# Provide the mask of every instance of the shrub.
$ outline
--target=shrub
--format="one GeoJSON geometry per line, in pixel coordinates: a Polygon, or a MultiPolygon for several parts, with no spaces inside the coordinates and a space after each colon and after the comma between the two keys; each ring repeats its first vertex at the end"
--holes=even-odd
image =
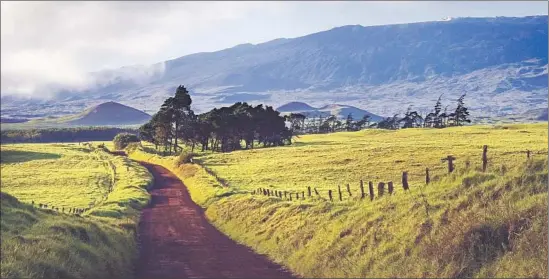
{"type": "Polygon", "coordinates": [[[121,150],[127,147],[129,143],[134,142],[140,142],[139,138],[136,135],[128,133],[119,133],[114,137],[113,141],[115,150],[121,150]]]}
{"type": "Polygon", "coordinates": [[[177,166],[179,166],[183,164],[190,163],[192,162],[192,158],[194,157],[195,153],[184,151],[182,151],[175,162],[176,167],[177,166]]]}
{"type": "Polygon", "coordinates": [[[128,154],[135,152],[137,149],[142,148],[142,146],[140,142],[130,142],[125,149],[128,154]]]}

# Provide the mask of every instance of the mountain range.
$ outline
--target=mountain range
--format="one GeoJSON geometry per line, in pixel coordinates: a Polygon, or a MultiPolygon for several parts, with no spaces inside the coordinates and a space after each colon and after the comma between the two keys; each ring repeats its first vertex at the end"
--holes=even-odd
{"type": "Polygon", "coordinates": [[[244,44],[220,51],[193,54],[147,66],[136,66],[97,72],[92,74],[101,84],[84,91],[61,90],[53,100],[20,99],[2,91],[2,116],[7,117],[28,117],[79,112],[91,105],[109,101],[116,101],[150,113],[156,112],[165,98],[174,94],[176,86],[183,84],[190,90],[194,109],[199,112],[240,101],[278,106],[288,102],[299,101],[318,106],[328,103],[354,106],[374,114],[386,116],[403,112],[410,106],[419,111],[429,111],[442,93],[444,105],[453,110],[456,98],[467,92],[466,102],[473,116],[498,116],[524,113],[529,110],[547,107],[548,73],[548,16],[532,16],[518,18],[499,17],[493,18],[457,18],[453,20],[379,26],[344,26],[296,38],[282,38],[259,44],[244,44]],[[139,80],[129,78],[128,73],[139,73],[139,80]]]}

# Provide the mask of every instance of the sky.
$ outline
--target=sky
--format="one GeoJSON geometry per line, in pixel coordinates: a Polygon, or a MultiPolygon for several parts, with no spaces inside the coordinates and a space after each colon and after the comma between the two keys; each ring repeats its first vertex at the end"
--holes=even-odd
{"type": "MultiPolygon", "coordinates": [[[[88,73],[132,65],[149,65],[193,53],[215,51],[246,43],[256,44],[279,38],[292,38],[345,25],[361,25],[365,26],[440,20],[445,17],[479,17],[547,15],[548,5],[545,1],[531,2],[493,2],[448,2],[414,1],[402,2],[328,2],[299,1],[277,2],[186,2],[74,2],[70,1],[50,2],[7,2],[1,1],[1,93],[28,96],[46,95],[59,88],[84,89],[98,83],[88,73]]],[[[163,70],[161,64],[138,71],[128,71],[127,75],[139,77],[163,70]]]]}

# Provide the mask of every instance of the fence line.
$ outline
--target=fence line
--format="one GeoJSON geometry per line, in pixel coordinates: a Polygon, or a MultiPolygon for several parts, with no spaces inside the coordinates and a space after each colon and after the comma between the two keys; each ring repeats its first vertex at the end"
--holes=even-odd
{"type": "MultiPolygon", "coordinates": [[[[394,191],[394,185],[393,181],[387,181],[389,182],[380,181],[377,186],[378,198],[385,196],[385,185],[387,185],[387,191],[388,195],[393,195],[394,191]]],[[[454,161],[458,159],[450,154],[440,160],[447,163],[447,173],[450,174],[455,171],[455,166],[454,161]]],[[[488,154],[487,156],[488,146],[484,144],[482,151],[482,172],[486,172],[488,165],[488,154]]],[[[292,201],[292,195],[295,194],[296,200],[299,200],[299,191],[289,192],[289,200],[287,196],[288,191],[284,191],[284,196],[280,191],[280,195],[276,195],[277,198],[292,201]]],[[[408,181],[408,171],[402,171],[402,187],[405,192],[410,190],[410,185],[408,181]]],[[[261,194],[269,197],[269,189],[258,188],[250,192],[254,195],[261,194]]],[[[375,197],[374,186],[373,182],[369,180],[368,187],[370,200],[373,201],[375,197]]],[[[360,199],[364,199],[366,195],[364,188],[364,181],[360,179],[359,183],[360,195],[360,199]]],[[[431,180],[430,168],[425,168],[425,185],[430,184],[431,180]]],[[[339,201],[343,201],[341,185],[337,185],[338,197],[339,201]]],[[[349,198],[353,198],[351,187],[349,183],[346,183],[346,188],[349,198]]],[[[333,202],[333,190],[328,188],[328,200],[333,202]]],[[[526,150],[526,159],[530,160],[533,153],[529,150],[526,150]]],[[[311,186],[307,186],[308,198],[312,198],[311,186]]],[[[313,187],[314,191],[317,197],[322,197],[316,187],[313,187]]],[[[468,159],[465,163],[465,168],[470,169],[470,162],[468,159]]],[[[305,201],[305,191],[302,191],[301,199],[305,201]]]]}

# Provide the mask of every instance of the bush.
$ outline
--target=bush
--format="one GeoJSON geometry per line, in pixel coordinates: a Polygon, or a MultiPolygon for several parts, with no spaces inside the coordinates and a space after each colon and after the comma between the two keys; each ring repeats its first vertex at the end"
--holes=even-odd
{"type": "Polygon", "coordinates": [[[130,142],[125,149],[125,151],[129,154],[134,152],[138,149],[142,148],[142,146],[140,142],[130,142]]]}
{"type": "Polygon", "coordinates": [[[115,150],[121,150],[125,149],[128,145],[129,143],[136,142],[140,142],[139,138],[136,135],[128,133],[119,133],[114,137],[113,141],[115,150]]]}
{"type": "Polygon", "coordinates": [[[192,159],[195,155],[195,153],[188,152],[186,151],[182,151],[175,162],[176,167],[177,166],[179,166],[183,164],[190,163],[192,162],[192,159]]]}

